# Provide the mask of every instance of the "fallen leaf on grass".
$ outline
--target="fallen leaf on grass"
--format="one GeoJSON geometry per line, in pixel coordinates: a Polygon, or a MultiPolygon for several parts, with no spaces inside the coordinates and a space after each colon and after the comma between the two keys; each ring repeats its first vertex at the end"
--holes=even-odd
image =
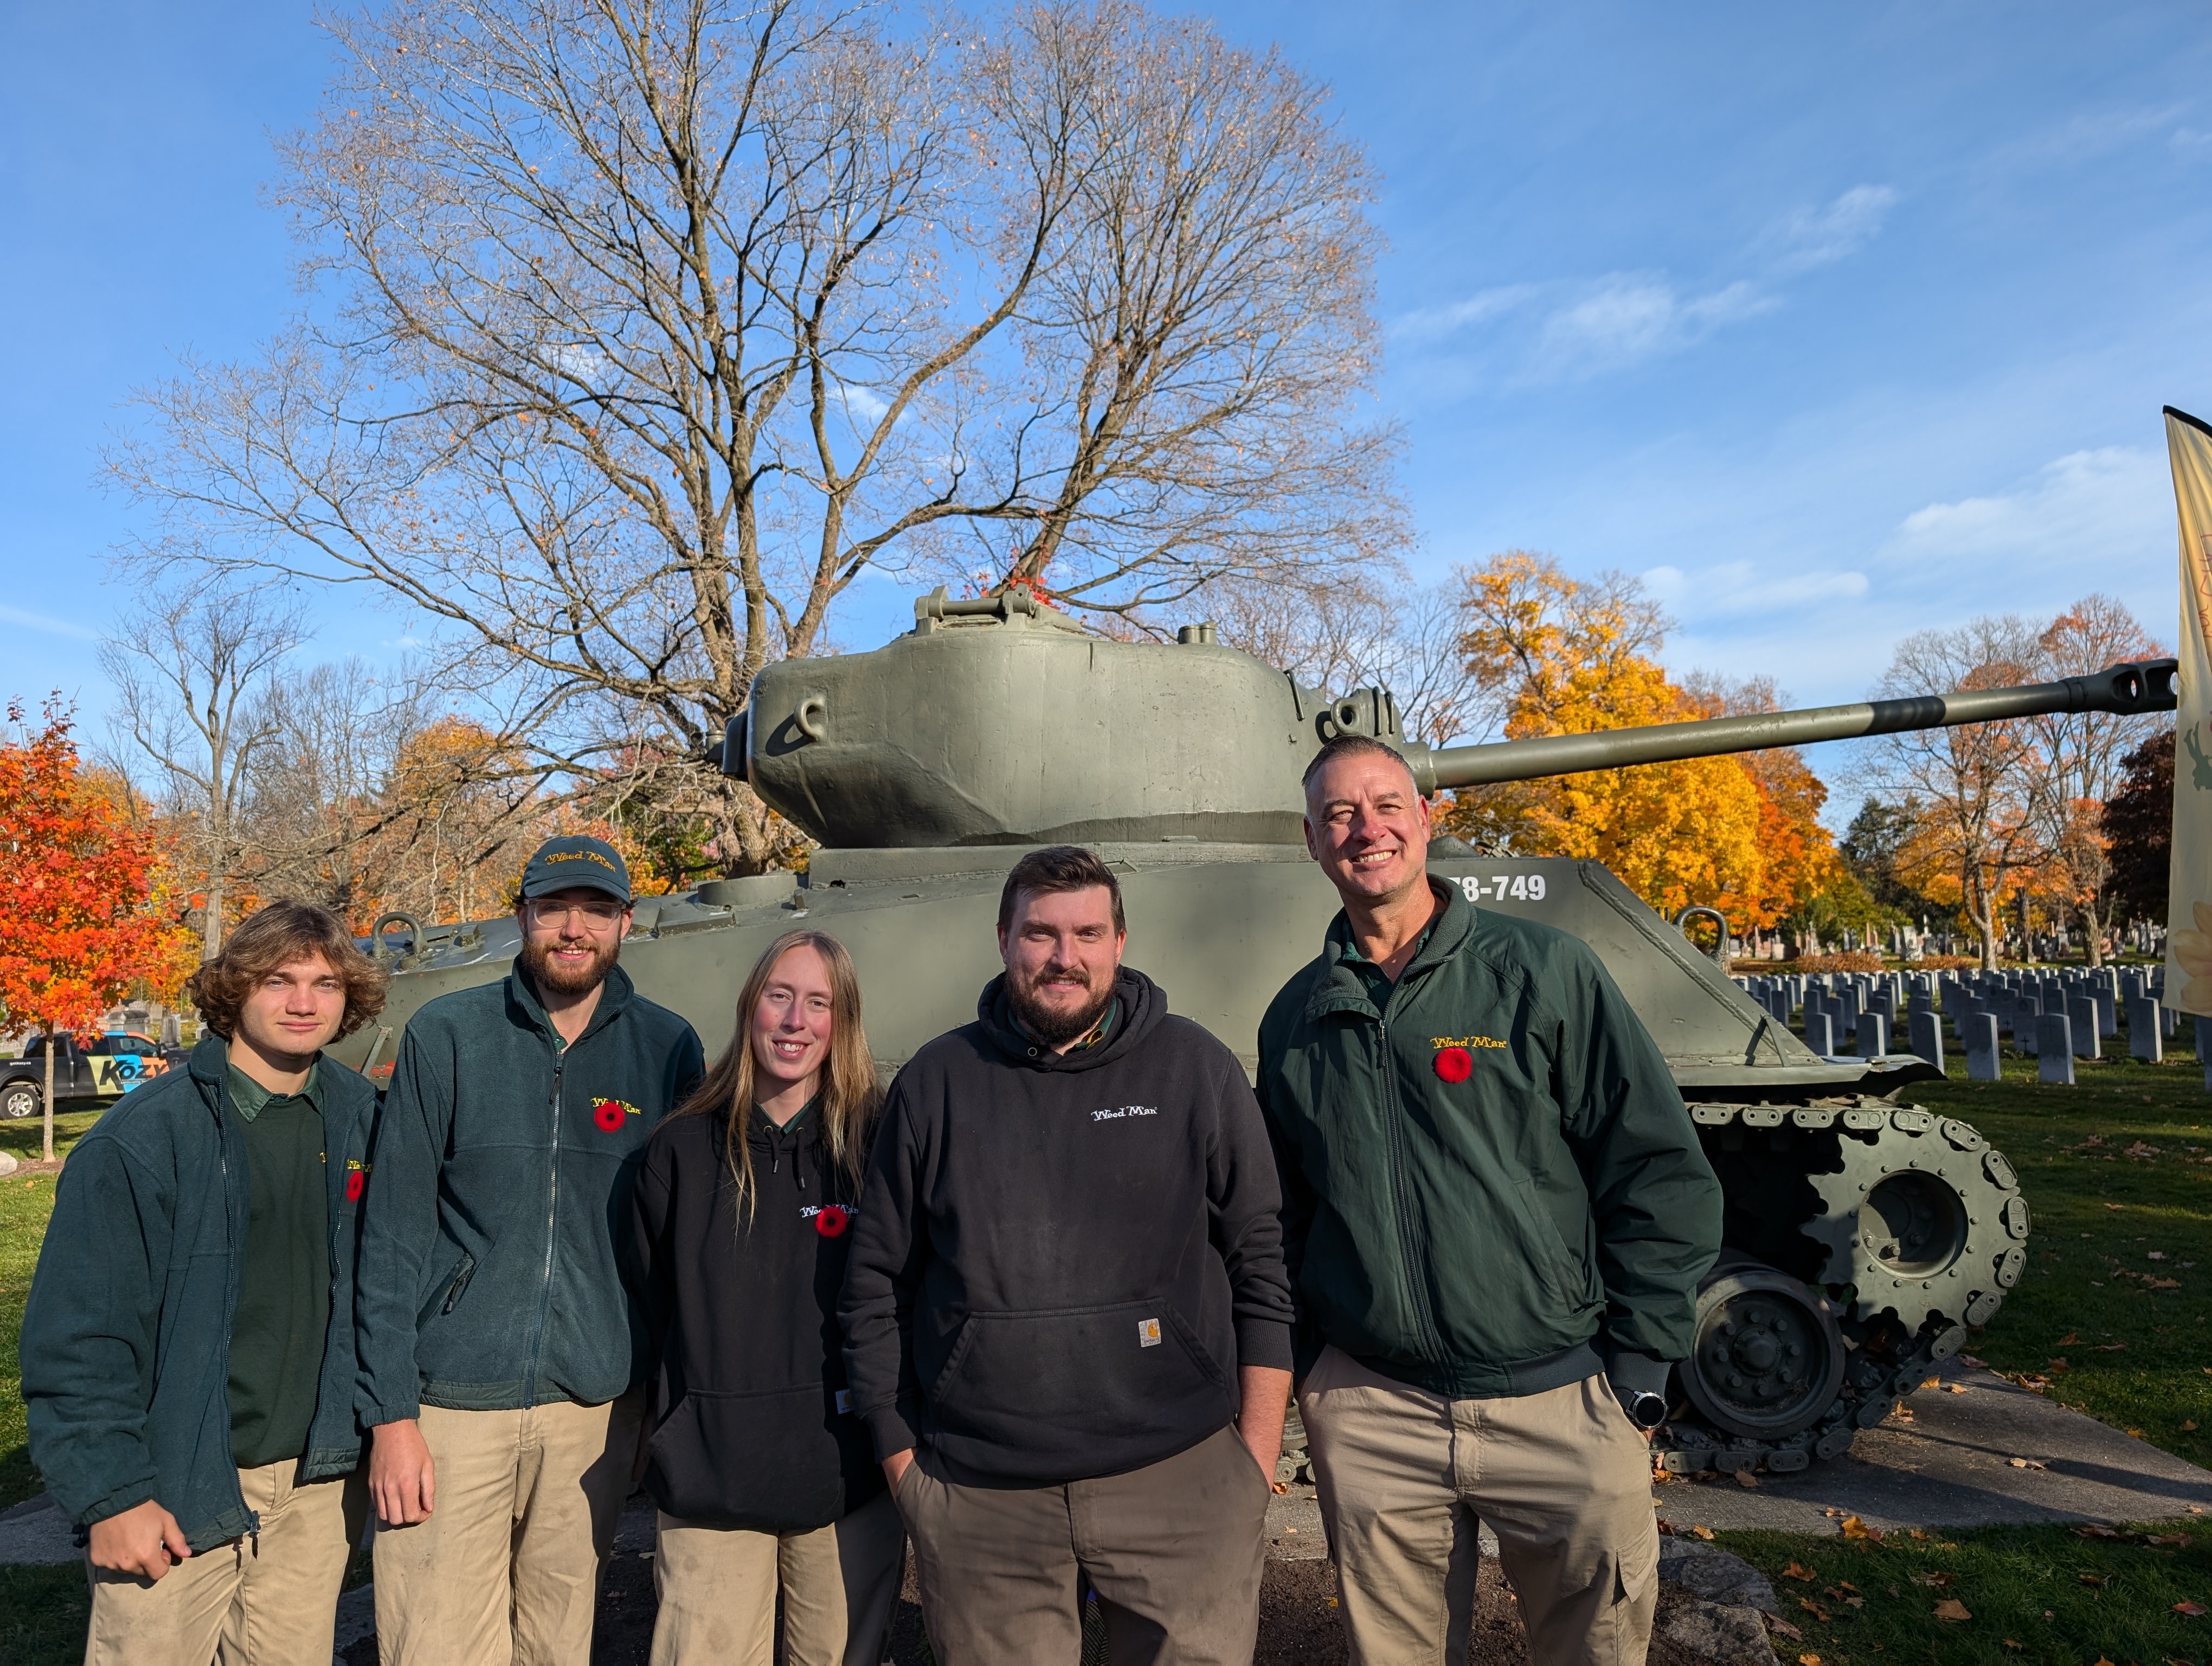
{"type": "Polygon", "coordinates": [[[2149,1535],[2145,1540],[2145,1543],[2154,1546],[2185,1545],[2190,1542],[2188,1535],[2178,1534],[2158,1535],[2149,1535]]]}
{"type": "Polygon", "coordinates": [[[1917,1540],[1924,1540],[1927,1535],[1923,1529],[1909,1529],[1911,1538],[1917,1540]]]}
{"type": "Polygon", "coordinates": [[[2097,1588],[2102,1588],[2109,1584],[2109,1576],[2097,1575],[2085,1573],[2077,1576],[2079,1582],[2086,1585],[2097,1588]]]}
{"type": "Polygon", "coordinates": [[[1827,1611],[1808,1598],[1800,1597],[1797,1600],[1799,1608],[1811,1614],[1816,1618],[1825,1623],[1830,1621],[1831,1616],[1827,1611]]]}
{"type": "Polygon", "coordinates": [[[1911,1575],[1913,1583],[1931,1588],[1941,1589],[1948,1588],[1953,1582],[1953,1576],[1946,1572],[1911,1575]]]}
{"type": "Polygon", "coordinates": [[[1847,1539],[1878,1541],[1883,1537],[1880,1531],[1868,1527],[1857,1515],[1852,1514],[1845,1517],[1842,1524],[1842,1535],[1847,1539]]]}
{"type": "Polygon", "coordinates": [[[2120,1535],[2117,1530],[2108,1526],[2094,1523],[2077,1527],[2073,1530],[2077,1536],[2100,1539],[2118,1539],[2120,1535]]]}
{"type": "Polygon", "coordinates": [[[2180,1427],[2185,1432],[2195,1432],[2198,1426],[2195,1420],[2185,1420],[2180,1427]]]}
{"type": "Polygon", "coordinates": [[[1798,1657],[1799,1666],[1823,1666],[1822,1657],[1818,1655],[1811,1653],[1801,1653],[1798,1657]]]}
{"type": "Polygon", "coordinates": [[[1711,1541],[1716,1537],[1711,1529],[1700,1525],[1691,1527],[1690,1532],[1692,1536],[1705,1541],[1711,1541]]]}
{"type": "Polygon", "coordinates": [[[1770,1631],[1794,1639],[1802,1639],[1802,1632],[1796,1626],[1789,1622],[1776,1616],[1764,1615],[1765,1623],[1770,1631]]]}
{"type": "Polygon", "coordinates": [[[2069,1331],[2068,1335],[2059,1340],[2057,1345],[2062,1347],[2073,1345],[2078,1342],[2079,1339],[2076,1333],[2069,1331]]]}
{"type": "Polygon", "coordinates": [[[1809,1582],[1818,1578],[1817,1572],[1793,1560],[1783,1572],[1782,1577],[1802,1582],[1809,1582]]]}
{"type": "Polygon", "coordinates": [[[2127,1345],[2123,1342],[2094,1345],[2092,1351],[2113,1352],[2126,1350],[2127,1345]]]}
{"type": "Polygon", "coordinates": [[[2140,1439],[2144,1438],[2143,1431],[2139,1428],[2130,1428],[2124,1432],[2129,1437],[2140,1439]]]}
{"type": "Polygon", "coordinates": [[[2172,1611],[2188,1618],[2203,1617],[2207,1611],[2204,1607],[2191,1601],[2185,1600],[2172,1605],[2172,1611]]]}
{"type": "Polygon", "coordinates": [[[1932,1614],[1937,1620],[1951,1622],[1960,1622],[1971,1620],[1972,1615],[1961,1602],[1954,1598],[1946,1598],[1936,1605],[1932,1614]]]}

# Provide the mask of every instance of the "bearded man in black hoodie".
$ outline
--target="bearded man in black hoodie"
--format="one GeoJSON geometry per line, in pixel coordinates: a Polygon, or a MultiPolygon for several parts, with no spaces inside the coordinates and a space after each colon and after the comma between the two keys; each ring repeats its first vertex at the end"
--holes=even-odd
{"type": "Polygon", "coordinates": [[[997,930],[1006,971],[982,991],[976,1020],[918,1051],[891,1086],[860,1210],[841,1309],[853,1412],[868,1426],[915,1549],[928,1633],[945,1666],[1024,1666],[1079,1655],[1083,1591],[1098,1593],[1114,1666],[1244,1666],[1255,1643],[1264,1529],[1288,1390],[1291,1306],[1280,1251],[1276,1173],[1257,1104],[1234,1055],[1195,1023],[1170,1014],[1160,988],[1120,962],[1127,935],[1118,883],[1092,852],[1061,846],[1024,856],[1006,879],[997,930]]]}

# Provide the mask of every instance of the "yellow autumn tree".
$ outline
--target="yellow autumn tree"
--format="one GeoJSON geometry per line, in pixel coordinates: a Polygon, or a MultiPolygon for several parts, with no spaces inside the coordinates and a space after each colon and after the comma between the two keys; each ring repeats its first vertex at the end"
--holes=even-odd
{"type": "MultiPolygon", "coordinates": [[[[1695,903],[1719,908],[1737,932],[1771,926],[1832,872],[1832,842],[1815,818],[1826,791],[1795,755],[1778,755],[1754,764],[1740,757],[1687,759],[1462,791],[1441,816],[1443,829],[1492,848],[1598,860],[1663,915],[1695,903]]],[[[1674,684],[1654,657],[1663,641],[1664,617],[1633,580],[1610,575],[1587,584],[1567,576],[1549,556],[1513,550],[1463,573],[1462,649],[1471,677],[1499,713],[1509,738],[1533,738],[1686,721],[1716,714],[1715,702],[1674,684]]]]}

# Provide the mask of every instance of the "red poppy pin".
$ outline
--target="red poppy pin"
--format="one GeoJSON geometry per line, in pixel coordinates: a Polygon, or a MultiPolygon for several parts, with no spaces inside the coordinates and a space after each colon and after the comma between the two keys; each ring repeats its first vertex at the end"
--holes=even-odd
{"type": "Polygon", "coordinates": [[[829,1205],[821,1208],[815,1217],[815,1230],[823,1237],[834,1237],[842,1235],[848,1228],[849,1219],[848,1211],[841,1206],[829,1205]]]}
{"type": "Polygon", "coordinates": [[[365,1193],[366,1174],[364,1170],[355,1169],[348,1174],[344,1185],[344,1196],[348,1201],[358,1202],[365,1193]]]}
{"type": "Polygon", "coordinates": [[[1438,1050],[1435,1055],[1434,1068],[1438,1077],[1446,1083],[1455,1084],[1466,1081],[1473,1073],[1472,1054],[1466,1047],[1450,1046],[1438,1050]]]}
{"type": "Polygon", "coordinates": [[[595,1123],[602,1131],[611,1134],[621,1131],[624,1122],[624,1108],[618,1103],[610,1099],[600,1099],[595,1103],[593,1113],[595,1123]]]}

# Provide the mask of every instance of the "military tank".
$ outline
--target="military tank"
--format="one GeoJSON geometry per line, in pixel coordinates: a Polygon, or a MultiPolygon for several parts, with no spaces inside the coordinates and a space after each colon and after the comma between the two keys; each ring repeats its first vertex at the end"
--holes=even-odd
{"type": "MultiPolygon", "coordinates": [[[[767,666],[725,739],[723,768],[820,842],[805,872],[717,880],[680,896],[640,899],[623,961],[644,993],[688,1017],[714,1053],[735,1033],[734,995],[765,944],[800,921],[837,935],[851,952],[866,996],[868,1039],[887,1076],[927,1040],[972,1018],[976,991],[1000,970],[993,928],[1003,875],[1024,849],[1070,842],[1093,848],[1120,875],[1128,920],[1128,958],[1253,1068],[1259,1018],[1279,984],[1316,953],[1338,901],[1302,847],[1300,772],[1333,735],[1370,734],[1402,751],[1424,791],[1706,754],[2060,711],[2172,709],[2172,661],[2125,666],[2062,683],[1443,750],[1408,743],[1388,690],[1313,690],[1192,625],[1172,645],[1100,637],[1023,591],[962,601],[939,591],[916,602],[915,629],[879,650],[767,666]]],[[[1699,1295],[1694,1354],[1679,1370],[1656,1457],[1670,1470],[1794,1470],[1844,1450],[1994,1314],[2022,1269],[2030,1217],[2008,1163],[1967,1124],[1905,1104],[1905,1089],[1935,1073],[1916,1060],[1821,1057],[1598,863],[1563,859],[1488,857],[1439,839],[1429,870],[1480,907],[1542,921],[1579,935],[1597,952],[1664,1054],[1725,1190],[1724,1252],[1699,1295]]],[[[374,941],[397,971],[383,1018],[344,1043],[343,1060],[385,1080],[408,1014],[439,994],[503,976],[520,941],[511,917],[434,927],[388,915],[374,941]]],[[[1304,1462],[1293,1444],[1285,1479],[1304,1462]]]]}

